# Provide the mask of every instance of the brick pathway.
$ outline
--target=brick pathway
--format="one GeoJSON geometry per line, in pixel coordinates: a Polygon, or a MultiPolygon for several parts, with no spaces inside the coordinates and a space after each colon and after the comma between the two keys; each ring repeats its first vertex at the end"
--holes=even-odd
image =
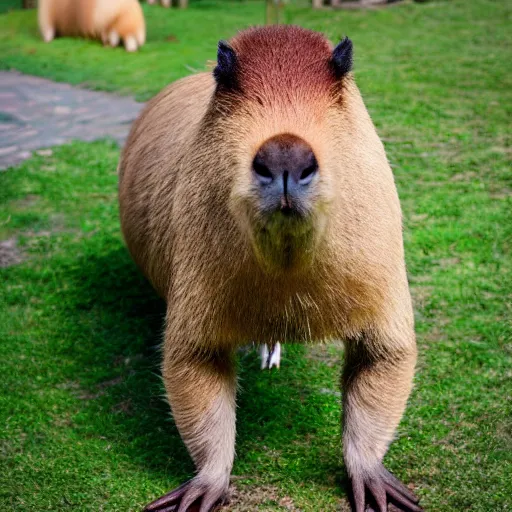
{"type": "Polygon", "coordinates": [[[143,106],[130,98],[117,96],[113,94],[92,91],[10,71],[6,72],[0,71],[0,170],[10,167],[31,156],[34,150],[62,144],[72,140],[90,141],[105,138],[114,138],[120,145],[124,142],[131,124],[143,106]]]}

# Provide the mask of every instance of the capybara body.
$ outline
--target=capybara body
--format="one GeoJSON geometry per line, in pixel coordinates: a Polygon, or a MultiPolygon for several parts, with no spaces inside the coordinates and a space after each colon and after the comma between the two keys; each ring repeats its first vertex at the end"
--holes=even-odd
{"type": "Polygon", "coordinates": [[[175,505],[180,512],[191,510],[209,511],[226,496],[234,456],[236,380],[232,356],[237,347],[255,341],[272,345],[281,342],[322,342],[334,339],[345,339],[343,448],[357,512],[364,510],[367,492],[383,507],[392,499],[406,510],[420,510],[415,497],[383,467],[382,460],[402,415],[412,386],[416,355],[412,308],[405,271],[400,207],[393,176],[383,148],[351,74],[352,44],[347,38],[334,48],[321,34],[288,25],[245,30],[228,43],[219,43],[217,66],[213,73],[201,73],[179,80],[162,91],[147,106],[133,126],[120,162],[120,205],[122,230],[132,257],[168,304],[164,343],[163,376],[174,418],[199,472],[191,481],[146,507],[149,512],[175,505]]]}
{"type": "Polygon", "coordinates": [[[121,40],[127,51],[134,51],[144,44],[146,35],[145,22],[142,10],[137,0],[39,0],[38,15],[40,31],[45,41],[49,42],[58,36],[66,36],[83,37],[100,40],[106,45],[117,46],[121,40]]]}

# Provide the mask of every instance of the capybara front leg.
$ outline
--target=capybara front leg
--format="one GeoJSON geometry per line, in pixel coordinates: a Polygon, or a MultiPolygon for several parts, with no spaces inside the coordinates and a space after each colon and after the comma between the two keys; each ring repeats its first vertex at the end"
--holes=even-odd
{"type": "Polygon", "coordinates": [[[353,505],[356,512],[364,512],[368,504],[380,512],[387,512],[388,503],[393,503],[400,510],[411,512],[418,512],[422,510],[415,495],[383,466],[382,461],[403,413],[411,390],[416,358],[416,348],[413,334],[403,343],[394,343],[379,334],[373,333],[360,339],[347,342],[345,368],[343,377],[344,401],[343,449],[345,462],[352,483],[353,505]]]}
{"type": "Polygon", "coordinates": [[[235,438],[235,409],[236,377],[231,353],[222,351],[207,355],[184,354],[183,346],[180,346],[180,353],[170,350],[165,352],[163,372],[166,389],[174,418],[183,439],[196,465],[197,475],[191,480],[146,507],[144,511],[151,512],[171,511],[182,512],[210,512],[223,503],[226,499],[234,456],[235,438]]]}

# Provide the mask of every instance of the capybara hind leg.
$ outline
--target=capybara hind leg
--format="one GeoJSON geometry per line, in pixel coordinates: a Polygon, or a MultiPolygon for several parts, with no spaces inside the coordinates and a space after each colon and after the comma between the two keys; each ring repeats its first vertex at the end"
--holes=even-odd
{"type": "Polygon", "coordinates": [[[124,38],[124,46],[127,52],[132,52],[136,51],[138,47],[136,38],[132,35],[130,35],[124,38]]]}
{"type": "MultiPolygon", "coordinates": [[[[202,500],[200,510],[204,512],[212,511],[225,500],[229,484],[229,479],[234,457],[235,435],[235,402],[236,382],[232,354],[218,351],[211,355],[198,355],[191,352],[179,354],[165,351],[163,375],[174,419],[182,437],[196,465],[197,473],[194,478],[146,507],[145,511],[158,512],[175,510],[184,511],[197,510],[189,507],[198,500],[202,500]]],[[[183,347],[182,343],[176,345],[183,347]]]]}
{"type": "Polygon", "coordinates": [[[141,28],[141,29],[138,30],[135,36],[136,41],[138,46],[140,47],[140,46],[144,45],[146,37],[145,30],[141,28]]]}
{"type": "Polygon", "coordinates": [[[55,29],[52,27],[47,27],[40,32],[42,32],[43,40],[48,43],[49,42],[51,42],[55,37],[55,29]]]}
{"type": "Polygon", "coordinates": [[[55,28],[54,21],[51,17],[49,11],[50,6],[46,3],[41,2],[38,12],[38,21],[40,32],[45,42],[51,42],[55,37],[55,28]]]}
{"type": "Polygon", "coordinates": [[[145,37],[146,33],[144,20],[141,8],[137,2],[133,2],[135,3],[121,13],[110,28],[116,31],[122,41],[127,52],[135,52],[145,41],[145,37]]]}
{"type": "Polygon", "coordinates": [[[109,43],[111,47],[116,47],[118,46],[120,41],[120,37],[117,31],[115,30],[111,30],[108,35],[108,43],[109,43]]]}
{"type": "Polygon", "coordinates": [[[281,346],[279,342],[270,347],[266,344],[260,345],[261,369],[270,369],[274,367],[278,368],[280,367],[281,353],[281,346]]]}

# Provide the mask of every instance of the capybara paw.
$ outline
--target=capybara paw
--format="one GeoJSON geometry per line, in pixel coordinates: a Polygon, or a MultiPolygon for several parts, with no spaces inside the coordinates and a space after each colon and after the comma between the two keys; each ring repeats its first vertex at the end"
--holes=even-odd
{"type": "Polygon", "coordinates": [[[393,475],[381,465],[377,469],[370,473],[363,475],[353,476],[351,480],[353,497],[353,510],[356,512],[387,512],[389,503],[393,504],[398,510],[405,512],[422,512],[423,510],[419,504],[419,499],[401,482],[393,475]]]}
{"type": "Polygon", "coordinates": [[[120,41],[120,37],[118,33],[114,30],[111,30],[108,34],[108,42],[111,47],[116,47],[118,46],[120,41]]]}
{"type": "Polygon", "coordinates": [[[278,368],[280,367],[281,351],[281,347],[280,343],[276,343],[273,347],[270,347],[266,344],[262,344],[260,347],[261,369],[270,369],[274,367],[278,368]]]}
{"type": "Polygon", "coordinates": [[[50,27],[48,27],[42,31],[43,40],[48,43],[49,42],[50,42],[54,39],[55,35],[55,31],[54,28],[50,27]]]}
{"type": "Polygon", "coordinates": [[[137,50],[138,46],[135,36],[129,35],[124,38],[124,46],[126,51],[129,52],[133,52],[137,50]]]}
{"type": "Polygon", "coordinates": [[[227,500],[227,493],[224,487],[213,486],[202,482],[197,478],[195,478],[181,485],[181,486],[149,504],[145,507],[143,512],[213,512],[219,509],[227,500]]]}

